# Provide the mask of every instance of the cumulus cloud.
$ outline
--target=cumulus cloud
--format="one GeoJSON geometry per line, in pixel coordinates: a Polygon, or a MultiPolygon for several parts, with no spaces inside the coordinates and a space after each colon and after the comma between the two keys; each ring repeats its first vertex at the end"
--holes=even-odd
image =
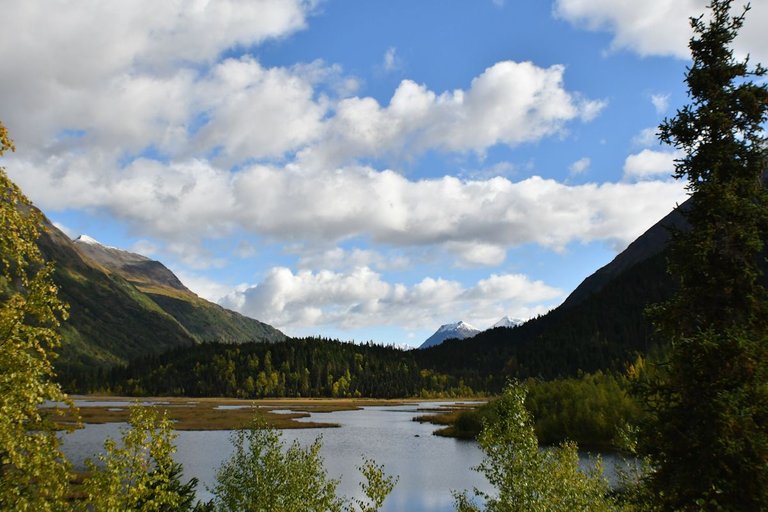
{"type": "MultiPolygon", "coordinates": [[[[211,159],[224,168],[252,161],[282,161],[299,152],[303,167],[334,168],[372,157],[411,157],[432,150],[482,153],[498,143],[513,146],[564,133],[569,122],[593,120],[606,103],[585,98],[564,88],[564,66],[541,68],[529,62],[498,62],[473,79],[468,88],[435,93],[425,85],[404,79],[384,107],[371,97],[353,96],[359,82],[352,77],[344,77],[339,67],[319,61],[287,67],[264,68],[247,50],[240,57],[223,59],[227,49],[252,47],[270,38],[282,37],[304,27],[314,1],[278,0],[204,2],[191,6],[177,3],[157,7],[141,0],[113,6],[60,2],[45,8],[21,2],[3,10],[0,28],[0,56],[5,64],[0,71],[0,109],[21,150],[40,152],[39,156],[83,158],[90,167],[128,163],[141,156],[179,163],[191,158],[211,159]],[[18,38],[19,27],[32,31],[36,26],[35,37],[18,38]]],[[[392,69],[399,64],[395,47],[385,53],[385,67],[392,69]]]]}
{"type": "Polygon", "coordinates": [[[303,152],[302,163],[324,167],[334,167],[359,157],[411,156],[429,149],[464,152],[473,151],[480,153],[497,143],[514,146],[563,132],[568,122],[577,119],[588,121],[598,115],[606,103],[601,100],[588,100],[566,90],[563,83],[565,67],[557,65],[542,69],[530,62],[504,61],[495,64],[473,79],[468,90],[456,90],[439,94],[411,80],[402,81],[387,106],[381,106],[373,97],[349,98],[339,102],[322,141],[303,152]]]}
{"type": "Polygon", "coordinates": [[[194,95],[197,108],[204,112],[209,121],[201,127],[191,142],[192,147],[221,148],[221,156],[226,156],[229,163],[238,162],[249,158],[280,157],[287,152],[305,145],[318,137],[322,127],[322,119],[328,108],[324,101],[316,101],[311,75],[283,68],[265,69],[251,57],[246,56],[239,59],[228,59],[216,65],[208,77],[195,87],[194,95]]]}
{"type": "MultiPolygon", "coordinates": [[[[13,177],[42,208],[105,208],[140,231],[177,244],[182,255],[202,239],[220,238],[238,229],[286,242],[303,241],[308,247],[335,244],[361,236],[376,244],[395,248],[441,246],[465,262],[492,264],[502,260],[501,255],[508,247],[531,243],[562,251],[569,243],[608,240],[618,247],[630,242],[684,197],[682,184],[668,181],[568,185],[535,176],[515,182],[503,177],[466,181],[453,177],[413,180],[392,171],[360,166],[310,172],[294,164],[282,166],[253,165],[234,173],[203,160],[164,163],[139,160],[120,170],[77,156],[47,158],[39,162],[29,161],[17,153],[12,156],[7,167],[13,177]]],[[[647,151],[629,159],[625,169],[628,175],[648,177],[652,172],[640,164],[655,153],[647,151]]]]}
{"type": "MultiPolygon", "coordinates": [[[[611,50],[629,49],[643,56],[664,55],[689,58],[688,42],[692,34],[688,19],[704,14],[709,0],[649,0],[642,2],[634,0],[556,0],[554,14],[576,25],[595,31],[607,31],[613,34],[611,50]]],[[[753,2],[752,9],[748,15],[745,25],[735,43],[736,52],[741,55],[751,54],[754,61],[768,62],[768,37],[763,29],[768,23],[768,6],[763,2],[753,2]]],[[[741,13],[742,3],[734,3],[734,11],[741,13]]]]}
{"type": "Polygon", "coordinates": [[[339,325],[344,329],[379,326],[399,326],[407,328],[429,328],[445,318],[473,318],[488,314],[489,310],[514,311],[523,315],[541,305],[563,297],[562,291],[520,274],[492,275],[467,288],[458,282],[429,276],[411,286],[390,283],[366,266],[343,272],[301,270],[296,272],[284,267],[277,267],[270,270],[260,283],[233,292],[223,300],[223,304],[282,328],[312,325],[339,325]]]}
{"type": "Polygon", "coordinates": [[[645,149],[639,153],[633,154],[626,158],[624,166],[624,174],[625,178],[642,179],[656,178],[660,175],[670,176],[674,170],[675,164],[675,160],[682,156],[681,152],[673,151],[660,151],[645,149]]]}
{"type": "Polygon", "coordinates": [[[183,2],[159,3],[147,0],[114,4],[88,0],[84,2],[63,1],[50,4],[17,2],[4,6],[0,24],[0,58],[4,64],[0,76],[0,98],[4,119],[20,146],[52,144],[62,129],[86,130],[86,136],[113,147],[119,145],[130,152],[151,144],[172,144],[185,130],[185,116],[190,87],[194,84],[196,70],[186,64],[209,64],[225,50],[235,45],[246,47],[289,34],[304,27],[312,3],[304,0],[225,0],[214,2],[198,2],[192,6],[183,2]],[[35,34],[20,38],[19,33],[35,34]]]}

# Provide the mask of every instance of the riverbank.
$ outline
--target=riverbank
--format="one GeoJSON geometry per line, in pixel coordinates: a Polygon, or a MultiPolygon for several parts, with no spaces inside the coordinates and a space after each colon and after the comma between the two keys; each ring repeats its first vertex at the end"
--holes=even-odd
{"type": "MultiPolygon", "coordinates": [[[[246,427],[256,418],[277,429],[333,428],[340,426],[335,422],[307,421],[312,413],[326,413],[358,410],[368,406],[391,407],[422,403],[420,399],[406,399],[402,400],[341,398],[337,399],[266,399],[250,400],[222,398],[157,397],[143,398],[98,395],[70,396],[76,405],[79,413],[79,421],[84,424],[97,424],[127,422],[130,406],[134,404],[155,407],[165,412],[174,423],[174,429],[185,431],[229,430],[246,427]]],[[[64,415],[56,420],[65,427],[77,425],[77,419],[64,408],[64,415]]],[[[431,408],[423,413],[436,413],[441,411],[431,408]]]]}

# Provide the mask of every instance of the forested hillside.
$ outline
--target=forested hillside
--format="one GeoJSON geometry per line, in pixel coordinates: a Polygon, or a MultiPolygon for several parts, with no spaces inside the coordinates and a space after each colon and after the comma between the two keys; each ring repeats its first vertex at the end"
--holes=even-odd
{"type": "Polygon", "coordinates": [[[659,253],[629,269],[577,304],[567,307],[559,307],[545,315],[535,318],[516,328],[498,328],[483,332],[468,340],[449,340],[438,346],[420,351],[415,356],[420,365],[462,378],[470,385],[485,383],[489,390],[499,391],[508,377],[534,377],[551,378],[573,376],[580,370],[587,372],[610,369],[620,370],[639,353],[645,353],[653,346],[652,327],[644,312],[648,305],[666,299],[672,291],[672,281],[665,271],[665,254],[659,253]]]}
{"type": "Polygon", "coordinates": [[[422,395],[437,396],[466,396],[474,392],[458,379],[421,368],[414,358],[414,352],[371,344],[361,345],[319,338],[290,339],[278,344],[252,343],[237,345],[207,344],[175,349],[160,355],[147,356],[133,361],[126,367],[117,367],[108,374],[92,379],[85,391],[106,391],[136,395],[223,396],[249,398],[276,397],[370,397],[391,398],[422,395]]]}
{"type": "Polygon", "coordinates": [[[38,244],[44,257],[55,264],[54,279],[62,299],[69,307],[69,319],[62,324],[63,343],[56,365],[62,383],[73,384],[86,372],[124,364],[134,358],[163,352],[176,347],[189,347],[202,342],[215,340],[230,343],[257,341],[280,341],[285,338],[282,333],[268,325],[227,310],[200,298],[185,288],[171,272],[158,262],[122,251],[74,243],[62,232],[46,220],[38,244]],[[94,259],[103,249],[119,253],[131,262],[126,265],[113,264],[116,260],[94,259]]]}

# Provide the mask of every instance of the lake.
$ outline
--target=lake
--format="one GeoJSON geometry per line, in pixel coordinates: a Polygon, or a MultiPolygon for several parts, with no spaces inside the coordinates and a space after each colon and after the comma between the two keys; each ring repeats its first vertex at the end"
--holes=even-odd
{"type": "MultiPolygon", "coordinates": [[[[384,465],[386,473],[399,476],[399,481],[382,508],[386,512],[405,511],[445,512],[453,510],[452,490],[471,490],[474,486],[484,490],[491,490],[484,477],[471,469],[482,460],[483,455],[475,442],[433,436],[436,426],[412,421],[413,417],[425,413],[416,409],[440,407],[443,403],[425,402],[392,407],[384,406],[365,407],[361,410],[326,413],[314,413],[304,421],[312,420],[339,423],[340,428],[287,430],[281,431],[283,440],[287,445],[295,439],[306,447],[318,436],[322,436],[322,453],[329,476],[341,479],[338,492],[349,497],[362,497],[357,468],[366,457],[384,465]]],[[[176,441],[177,452],[174,458],[184,466],[185,479],[195,477],[199,479],[198,496],[204,500],[212,497],[205,487],[214,484],[216,468],[232,453],[229,431],[179,431],[176,441]]],[[[63,449],[75,465],[81,467],[85,459],[102,450],[104,438],[118,439],[125,424],[112,423],[88,425],[83,429],[64,436],[63,449]]],[[[604,456],[605,471],[610,474],[616,461],[615,457],[604,456]]]]}

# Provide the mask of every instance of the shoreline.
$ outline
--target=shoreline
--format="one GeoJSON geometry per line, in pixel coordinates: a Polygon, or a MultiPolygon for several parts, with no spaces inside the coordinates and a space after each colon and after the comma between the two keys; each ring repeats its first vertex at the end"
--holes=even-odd
{"type": "Polygon", "coordinates": [[[465,401],[460,399],[417,399],[315,398],[281,398],[245,399],[210,397],[134,397],[107,395],[70,395],[69,399],[76,403],[80,422],[64,407],[48,407],[42,408],[56,415],[56,410],[64,412],[55,421],[64,428],[79,428],[83,425],[127,422],[130,408],[135,404],[162,409],[174,423],[174,430],[202,431],[209,430],[230,430],[247,427],[255,418],[276,429],[333,428],[340,426],[335,423],[304,420],[314,413],[325,413],[357,410],[367,406],[378,406],[391,407],[428,402],[455,403],[465,401]]]}

